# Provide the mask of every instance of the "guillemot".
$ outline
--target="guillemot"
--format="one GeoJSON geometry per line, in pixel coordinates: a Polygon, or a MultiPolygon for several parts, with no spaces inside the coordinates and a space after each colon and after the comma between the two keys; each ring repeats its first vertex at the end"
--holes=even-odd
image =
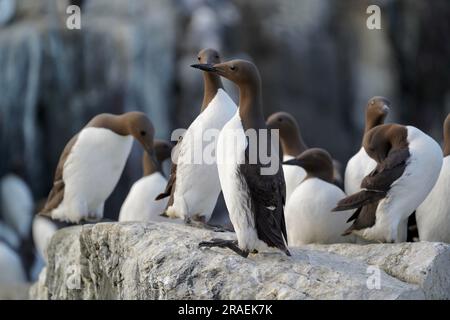
{"type": "Polygon", "coordinates": [[[154,147],[157,163],[152,160],[146,152],[144,152],[142,161],[143,171],[143,177],[133,184],[128,195],[121,208],[119,216],[119,222],[130,221],[139,221],[143,222],[150,221],[163,221],[167,219],[160,216],[161,212],[166,208],[168,200],[166,197],[163,201],[154,200],[164,189],[167,183],[167,180],[162,173],[162,163],[171,156],[172,145],[165,141],[155,140],[154,147]]]}
{"type": "Polygon", "coordinates": [[[416,211],[416,218],[419,237],[420,241],[441,242],[450,243],[450,205],[449,201],[450,191],[450,113],[444,123],[444,149],[443,147],[444,155],[442,168],[438,179],[435,185],[429,195],[416,211]]]}
{"type": "Polygon", "coordinates": [[[333,183],[334,179],[334,169],[332,159],[328,152],[322,149],[317,149],[313,148],[304,152],[297,157],[283,163],[285,165],[300,166],[306,170],[307,176],[293,192],[291,198],[287,201],[285,210],[286,226],[289,246],[299,246],[312,243],[329,244],[347,242],[353,242],[353,237],[345,236],[341,234],[351,225],[346,221],[352,214],[354,210],[344,212],[339,215],[332,214],[332,210],[338,201],[345,197],[345,193],[333,183]]]}
{"type": "Polygon", "coordinates": [[[132,147],[133,137],[142,145],[145,151],[154,157],[153,148],[154,129],[152,123],[144,113],[138,112],[129,112],[121,115],[101,114],[96,116],[77,134],[69,141],[62,153],[56,169],[53,186],[46,203],[40,214],[58,220],[78,223],[83,220],[92,221],[100,220],[103,216],[104,203],[115,187],[121,175],[132,147]]]}
{"type": "MultiPolygon", "coordinates": [[[[350,195],[355,193],[361,190],[361,182],[368,174],[374,170],[377,164],[376,161],[369,157],[363,146],[360,149],[348,162],[345,172],[345,192],[350,195]]],[[[364,134],[373,128],[384,123],[385,118],[387,117],[389,111],[390,103],[385,97],[372,97],[369,101],[366,107],[365,120],[365,129],[364,134]]]]}
{"type": "Polygon", "coordinates": [[[437,181],[442,164],[442,152],[438,144],[430,137],[415,127],[396,124],[386,124],[377,126],[367,132],[364,137],[364,148],[368,155],[377,162],[376,168],[367,176],[363,180],[361,184],[362,190],[340,201],[334,211],[358,209],[349,220],[355,222],[344,234],[352,233],[369,241],[388,242],[404,242],[407,237],[407,219],[425,199],[437,181]]]}
{"type": "MultiPolygon", "coordinates": [[[[271,115],[267,120],[267,125],[269,129],[275,129],[279,130],[280,139],[284,162],[294,159],[303,152],[308,149],[302,137],[298,123],[292,115],[286,112],[278,112],[271,115]]],[[[287,203],[292,193],[295,189],[303,180],[306,176],[306,171],[301,166],[287,165],[282,166],[284,174],[286,186],[286,203],[287,203]]]]}
{"type": "Polygon", "coordinates": [[[218,239],[200,243],[199,247],[216,247],[229,248],[243,257],[247,257],[250,252],[265,250],[269,247],[277,248],[288,255],[286,230],[284,216],[285,190],[285,183],[278,152],[272,143],[271,130],[268,130],[263,116],[261,79],[258,69],[253,63],[243,60],[233,60],[225,63],[192,65],[192,67],[219,75],[235,83],[239,88],[240,93],[239,108],[232,119],[225,125],[220,134],[217,148],[218,170],[223,193],[233,226],[237,236],[237,241],[218,239]],[[263,165],[261,160],[261,150],[270,156],[270,161],[263,165]],[[263,170],[268,168],[275,169],[274,172],[263,170]]]}
{"type": "MultiPolygon", "coordinates": [[[[236,114],[237,106],[224,90],[222,82],[218,75],[204,72],[204,96],[200,115],[192,123],[177,146],[177,163],[172,168],[171,176],[165,192],[156,199],[162,199],[166,196],[171,195],[168,207],[163,215],[173,218],[180,218],[189,223],[199,222],[203,226],[209,221],[221,190],[217,167],[215,160],[207,161],[203,157],[206,152],[214,154],[217,142],[215,138],[210,146],[204,144],[207,135],[214,130],[218,131],[236,114]],[[200,155],[200,162],[194,159],[200,155]]],[[[221,59],[219,53],[212,49],[203,49],[198,56],[198,62],[208,64],[219,63],[221,59]]]]}

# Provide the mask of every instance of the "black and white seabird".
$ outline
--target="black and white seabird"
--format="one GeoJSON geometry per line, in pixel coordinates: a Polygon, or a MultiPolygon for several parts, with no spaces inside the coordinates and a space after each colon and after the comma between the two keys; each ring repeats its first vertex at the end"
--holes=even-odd
{"type": "MultiPolygon", "coordinates": [[[[280,139],[283,155],[283,161],[288,161],[293,159],[298,156],[303,152],[308,149],[301,135],[298,123],[292,115],[286,112],[278,112],[271,115],[267,120],[267,125],[269,129],[274,129],[279,130],[280,139]]],[[[287,165],[283,165],[283,169],[286,186],[286,203],[287,203],[292,193],[295,189],[303,180],[306,176],[306,172],[301,166],[287,165]]]]}
{"type": "Polygon", "coordinates": [[[142,145],[145,151],[154,157],[153,147],[154,129],[152,123],[144,113],[138,112],[129,112],[121,115],[101,114],[96,116],[76,135],[70,140],[63,151],[56,169],[53,187],[49,195],[45,206],[39,214],[58,220],[77,223],[83,220],[92,221],[100,220],[103,216],[104,203],[114,189],[121,175],[132,147],[133,137],[142,145]]]}
{"type": "Polygon", "coordinates": [[[225,63],[192,65],[193,67],[222,76],[233,82],[239,87],[240,95],[239,108],[232,119],[226,124],[220,134],[217,148],[218,170],[223,193],[233,226],[237,236],[237,242],[219,239],[200,243],[200,247],[227,247],[244,257],[248,256],[249,252],[260,251],[272,247],[277,248],[289,255],[284,217],[285,183],[278,152],[271,143],[271,131],[267,128],[263,114],[262,105],[261,79],[257,68],[253,63],[243,60],[233,60],[225,63]],[[270,155],[269,163],[262,165],[261,150],[266,154],[270,155]],[[264,172],[268,167],[274,166],[275,160],[278,161],[274,173],[264,172]],[[253,139],[248,138],[253,135],[253,139]]]}
{"type": "Polygon", "coordinates": [[[154,147],[157,163],[154,162],[146,152],[144,152],[142,161],[143,171],[143,177],[133,184],[128,195],[121,208],[119,216],[119,222],[130,221],[139,221],[143,222],[150,221],[164,221],[168,219],[160,216],[161,212],[167,207],[168,197],[160,201],[154,199],[166,188],[167,181],[162,172],[162,163],[171,156],[172,145],[168,142],[160,140],[155,140],[154,147]]]}
{"type": "MultiPolygon", "coordinates": [[[[374,170],[377,164],[376,161],[369,157],[363,146],[361,146],[360,150],[349,160],[345,172],[345,192],[350,195],[355,193],[361,190],[361,182],[368,174],[374,170]]],[[[364,135],[373,128],[384,123],[384,121],[389,111],[390,103],[385,97],[374,97],[369,100],[366,108],[365,119],[365,128],[364,135]]]]}
{"type": "Polygon", "coordinates": [[[436,141],[415,127],[396,124],[386,124],[375,127],[365,134],[363,145],[368,155],[377,162],[377,166],[361,183],[361,191],[340,201],[334,211],[340,211],[352,209],[358,209],[348,221],[355,221],[345,234],[353,233],[366,240],[378,242],[405,242],[407,237],[407,219],[425,199],[437,181],[442,165],[442,152],[436,141]]]}
{"type": "Polygon", "coordinates": [[[340,188],[333,184],[334,178],[334,168],[332,159],[328,152],[322,149],[311,148],[297,157],[288,161],[284,162],[284,165],[300,166],[306,170],[307,176],[301,184],[295,188],[290,199],[286,202],[285,214],[288,242],[290,246],[299,246],[312,243],[327,244],[349,242],[354,242],[353,236],[344,236],[342,235],[351,224],[345,221],[352,215],[354,209],[337,215],[332,213],[332,209],[336,206],[337,202],[346,196],[340,188]]]}
{"type": "MultiPolygon", "coordinates": [[[[205,141],[207,135],[214,130],[218,132],[233,116],[236,112],[237,106],[224,90],[222,82],[219,75],[204,72],[204,96],[200,115],[193,122],[177,145],[177,163],[173,165],[170,178],[165,192],[156,198],[161,199],[170,195],[169,205],[164,214],[169,217],[183,219],[187,222],[198,222],[206,224],[211,217],[221,190],[216,161],[212,158],[206,159],[202,157],[215,153],[217,141],[213,139],[211,148],[210,142],[205,141]]],[[[212,49],[204,49],[199,53],[198,58],[199,63],[208,64],[220,63],[221,59],[219,53],[212,49]]]]}
{"type": "Polygon", "coordinates": [[[450,115],[448,115],[444,123],[444,156],[442,168],[438,180],[430,193],[424,202],[419,207],[416,211],[416,218],[420,241],[441,242],[450,243],[450,203],[449,199],[450,195],[450,115]]]}

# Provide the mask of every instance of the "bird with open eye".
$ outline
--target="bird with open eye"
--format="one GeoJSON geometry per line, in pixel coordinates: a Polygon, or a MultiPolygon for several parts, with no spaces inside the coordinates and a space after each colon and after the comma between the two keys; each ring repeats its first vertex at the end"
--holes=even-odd
{"type": "Polygon", "coordinates": [[[45,205],[40,214],[61,221],[77,223],[84,221],[97,221],[103,218],[104,203],[110,195],[118,182],[124,168],[132,147],[133,138],[139,142],[149,157],[149,161],[156,163],[154,151],[154,128],[149,118],[143,112],[129,112],[121,115],[101,114],[96,116],[77,134],[68,142],[63,151],[56,169],[53,186],[48,197],[45,205]]]}

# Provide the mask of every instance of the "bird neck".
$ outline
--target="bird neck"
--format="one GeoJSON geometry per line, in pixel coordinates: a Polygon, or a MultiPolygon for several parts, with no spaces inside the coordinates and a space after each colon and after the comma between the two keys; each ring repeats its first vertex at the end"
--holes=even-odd
{"type": "Polygon", "coordinates": [[[384,123],[384,118],[386,117],[381,116],[375,117],[371,116],[368,114],[366,114],[365,124],[365,128],[364,133],[365,134],[369,131],[375,127],[384,123]]]}
{"type": "Polygon", "coordinates": [[[287,136],[283,136],[280,131],[281,138],[281,142],[283,153],[290,156],[294,156],[294,157],[299,155],[308,149],[299,131],[297,130],[295,134],[288,134],[287,136]]]}
{"type": "Polygon", "coordinates": [[[265,123],[262,108],[262,104],[261,83],[247,83],[239,86],[240,94],[239,113],[244,125],[245,130],[252,128],[258,129],[261,128],[265,128],[265,123]]]}
{"type": "Polygon", "coordinates": [[[216,95],[219,89],[223,89],[223,84],[221,80],[220,76],[217,75],[212,73],[207,72],[203,72],[204,86],[204,96],[201,111],[203,112],[214,98],[216,95]]]}
{"type": "Polygon", "coordinates": [[[157,172],[162,172],[162,167],[160,163],[153,161],[145,152],[145,156],[143,158],[143,177],[145,177],[157,172]]]}

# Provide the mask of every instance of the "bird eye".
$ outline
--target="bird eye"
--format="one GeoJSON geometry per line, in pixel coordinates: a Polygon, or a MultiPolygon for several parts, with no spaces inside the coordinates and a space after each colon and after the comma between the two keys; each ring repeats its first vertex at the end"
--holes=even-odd
{"type": "Polygon", "coordinates": [[[219,55],[216,55],[215,58],[218,59],[219,59],[219,55]]]}
{"type": "Polygon", "coordinates": [[[145,136],[146,134],[146,132],[145,131],[141,131],[140,134],[141,136],[145,136]]]}
{"type": "Polygon", "coordinates": [[[230,70],[235,71],[236,69],[236,67],[234,66],[230,66],[230,70]]]}
{"type": "Polygon", "coordinates": [[[201,61],[201,57],[196,58],[199,60],[197,61],[201,61]]]}
{"type": "Polygon", "coordinates": [[[284,120],[281,118],[279,118],[278,121],[281,122],[284,120]]]}

